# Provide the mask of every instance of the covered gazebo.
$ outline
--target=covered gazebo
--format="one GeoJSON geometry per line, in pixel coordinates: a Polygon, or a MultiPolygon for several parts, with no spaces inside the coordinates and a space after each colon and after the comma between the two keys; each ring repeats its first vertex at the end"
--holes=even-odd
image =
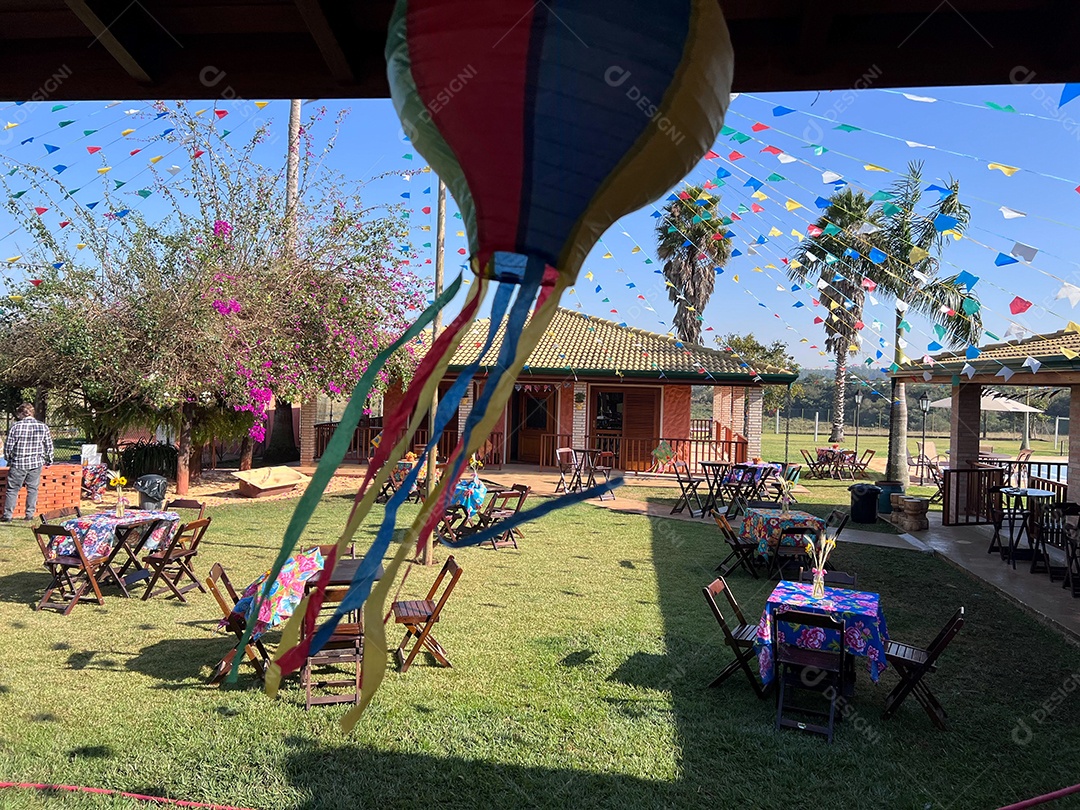
{"type": "MultiPolygon", "coordinates": [[[[985,386],[1056,386],[1070,389],[1070,425],[1080,424],[1080,332],[1064,331],[958,352],[944,352],[911,362],[899,368],[891,376],[917,382],[951,382],[949,474],[955,478],[952,503],[946,498],[946,516],[951,508],[959,513],[971,512],[967,503],[978,496],[978,488],[970,481],[958,479],[972,477],[979,466],[980,446],[981,400],[985,386]]],[[[1067,483],[1069,492],[1080,493],[1080,442],[1069,441],[1067,483]]]]}

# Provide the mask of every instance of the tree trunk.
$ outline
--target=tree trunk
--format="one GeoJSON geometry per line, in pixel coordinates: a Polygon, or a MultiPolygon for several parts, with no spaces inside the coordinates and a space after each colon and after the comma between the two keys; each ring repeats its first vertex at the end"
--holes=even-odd
{"type": "Polygon", "coordinates": [[[189,463],[192,447],[192,441],[193,405],[185,404],[182,410],[181,424],[178,439],[178,454],[176,491],[179,496],[187,495],[189,490],[189,463]]]}
{"type": "MultiPolygon", "coordinates": [[[[893,378],[892,383],[892,399],[890,409],[888,457],[886,479],[899,482],[906,489],[910,482],[907,461],[908,423],[908,409],[906,397],[906,382],[893,378]]],[[[903,334],[900,324],[903,322],[904,314],[898,310],[895,312],[894,361],[898,366],[902,364],[904,357],[900,344],[903,334]]]]}
{"type": "Polygon", "coordinates": [[[245,435],[242,440],[240,449],[239,470],[241,471],[250,470],[252,467],[254,443],[250,435],[245,435]]]}
{"type": "Polygon", "coordinates": [[[189,481],[194,482],[200,482],[201,476],[203,469],[203,459],[205,443],[193,443],[188,466],[189,481]]]}
{"type": "Polygon", "coordinates": [[[833,396],[833,422],[829,442],[842,442],[844,437],[845,398],[846,390],[846,370],[847,344],[841,341],[843,345],[839,345],[836,350],[836,363],[835,380],[833,396]]]}
{"type": "Polygon", "coordinates": [[[37,387],[35,391],[34,407],[35,411],[35,418],[39,421],[46,422],[47,418],[47,393],[46,389],[42,387],[37,387]]]}
{"type": "Polygon", "coordinates": [[[299,449],[296,444],[293,425],[292,403],[281,400],[276,400],[275,405],[273,423],[270,438],[263,457],[264,462],[272,465],[289,463],[299,460],[299,449]]]}

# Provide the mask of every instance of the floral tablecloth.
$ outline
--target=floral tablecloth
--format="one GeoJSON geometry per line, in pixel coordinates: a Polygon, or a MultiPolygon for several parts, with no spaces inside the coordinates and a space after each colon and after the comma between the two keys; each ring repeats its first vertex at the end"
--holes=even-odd
{"type": "Polygon", "coordinates": [[[752,508],[747,510],[741,531],[741,538],[757,543],[757,555],[768,556],[770,548],[782,541],[784,545],[795,545],[797,541],[794,537],[783,538],[782,532],[786,528],[809,528],[822,533],[825,529],[826,523],[824,519],[802,511],[792,510],[785,516],[780,509],[764,509],[752,508]]]}
{"type": "Polygon", "coordinates": [[[81,487],[86,496],[96,503],[101,502],[108,479],[108,468],[106,464],[94,464],[82,467],[82,478],[81,487]]]}
{"type": "MultiPolygon", "coordinates": [[[[66,519],[60,525],[74,530],[88,558],[108,557],[116,544],[116,532],[118,528],[123,528],[154,520],[166,521],[155,529],[142,547],[142,551],[151,552],[159,549],[171,540],[179,525],[180,516],[177,512],[127,509],[123,517],[116,517],[114,510],[66,519]]],[[[67,537],[53,537],[49,546],[50,559],[60,556],[75,556],[76,552],[73,541],[67,537]]]]}
{"type": "MultiPolygon", "coordinates": [[[[759,623],[755,645],[757,651],[760,674],[764,683],[769,683],[773,677],[772,625],[774,612],[778,606],[793,607],[806,612],[833,616],[846,622],[844,643],[848,654],[867,658],[868,670],[873,681],[877,682],[886,665],[885,647],[888,637],[885,618],[881,608],[879,595],[874,593],[826,587],[824,598],[816,599],[811,596],[813,584],[781,581],[769,597],[759,623]]],[[[777,630],[782,642],[812,649],[838,650],[840,643],[839,634],[821,629],[779,621],[777,630]]]]}
{"type": "MultiPolygon", "coordinates": [[[[252,634],[252,639],[257,639],[268,630],[286,621],[292,616],[303,597],[307,581],[318,574],[323,568],[324,560],[320,551],[316,547],[287,559],[270,592],[269,597],[261,603],[252,634]]],[[[231,616],[238,616],[250,623],[253,617],[256,596],[266,579],[267,571],[247,586],[231,612],[231,616]]],[[[229,624],[226,620],[221,622],[221,627],[229,624]]]]}
{"type": "Polygon", "coordinates": [[[767,474],[777,473],[781,473],[783,469],[782,464],[772,463],[766,463],[752,464],[748,463],[736,465],[726,473],[723,480],[722,484],[732,484],[743,480],[740,476],[741,471],[748,469],[752,471],[753,475],[753,483],[760,483],[767,474]]]}
{"type": "Polygon", "coordinates": [[[451,506],[459,505],[464,507],[469,517],[473,517],[483,506],[487,493],[487,487],[477,478],[463,478],[457,484],[451,499],[451,506]]]}

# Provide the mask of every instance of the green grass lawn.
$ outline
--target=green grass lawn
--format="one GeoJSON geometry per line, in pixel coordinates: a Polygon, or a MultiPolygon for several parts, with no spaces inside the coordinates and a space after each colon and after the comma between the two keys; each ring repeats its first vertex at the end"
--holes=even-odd
{"type": "MultiPolygon", "coordinates": [[[[879,720],[885,696],[896,680],[888,670],[876,686],[861,668],[854,701],[832,747],[815,737],[773,730],[773,702],[758,700],[740,675],[714,690],[704,688],[731,657],[700,593],[722,555],[716,527],[623,514],[579,504],[529,525],[520,551],[465,549],[456,553],[465,571],[438,632],[455,668],[438,669],[422,657],[404,677],[392,669],[369,712],[348,737],[338,729],[344,706],[304,711],[299,687],[288,681],[276,701],[263,695],[248,667],[235,687],[204,686],[210,667],[231,645],[214,627],[219,613],[210,596],[196,593],[188,605],[107,597],[105,607],[81,603],[69,617],[30,610],[47,580],[28,528],[0,528],[0,623],[6,630],[0,656],[0,779],[85,785],[257,808],[540,807],[985,808],[1076,783],[1075,751],[1080,747],[1080,701],[1074,689],[1080,651],[1013,605],[940,560],[918,553],[841,544],[832,559],[837,568],[857,572],[864,588],[881,592],[892,637],[926,644],[960,603],[967,607],[968,623],[929,682],[952,716],[952,731],[939,733],[913,701],[888,723],[879,720]]],[[[278,502],[217,508],[197,567],[202,574],[220,560],[240,586],[267,567],[293,504],[278,502]]],[[[0,791],[2,808],[111,808],[143,806],[124,800],[0,791]]],[[[344,521],[350,499],[326,497],[312,524],[311,540],[330,541],[344,521]]],[[[772,585],[737,572],[728,580],[751,620],[759,615],[772,585]]],[[[414,569],[407,591],[422,592],[436,572],[414,569]]]]}
{"type": "MultiPolygon", "coordinates": [[[[827,426],[823,426],[816,443],[812,434],[791,434],[788,440],[788,461],[802,462],[800,450],[805,448],[813,452],[815,447],[829,447],[827,426]]],[[[768,420],[762,438],[762,457],[768,461],[783,461],[785,457],[785,435],[773,433],[768,420]]],[[[888,435],[870,435],[860,434],[858,445],[860,456],[867,448],[876,450],[875,460],[887,460],[888,446],[888,435]]],[[[993,438],[982,441],[982,445],[993,447],[993,451],[1015,457],[1019,451],[1020,443],[1019,438],[1001,439],[993,438]]],[[[1051,457],[1060,455],[1062,451],[1054,451],[1054,441],[1050,440],[1031,440],[1030,445],[1035,457],[1051,457]]],[[[927,442],[934,441],[938,454],[947,454],[950,446],[949,437],[930,437],[927,442]]],[[[913,457],[918,454],[917,442],[921,442],[921,434],[909,433],[909,450],[913,457]]],[[[855,434],[849,430],[843,443],[846,448],[855,449],[855,434]]]]}
{"type": "MultiPolygon", "coordinates": [[[[850,488],[853,483],[872,483],[880,478],[880,474],[872,473],[869,479],[862,479],[858,481],[826,479],[805,479],[801,482],[810,492],[797,494],[798,501],[792,505],[792,509],[805,511],[825,519],[834,508],[850,513],[850,488]]],[[[673,507],[679,498],[678,486],[664,486],[652,484],[645,480],[640,483],[632,482],[617,491],[617,497],[652,502],[673,507]]],[[[874,524],[849,524],[850,528],[889,534],[899,534],[899,529],[883,519],[879,518],[874,524]]],[[[912,496],[930,497],[935,491],[934,487],[910,486],[906,492],[912,496]]],[[[936,504],[930,508],[940,511],[940,505],[936,504]]]]}

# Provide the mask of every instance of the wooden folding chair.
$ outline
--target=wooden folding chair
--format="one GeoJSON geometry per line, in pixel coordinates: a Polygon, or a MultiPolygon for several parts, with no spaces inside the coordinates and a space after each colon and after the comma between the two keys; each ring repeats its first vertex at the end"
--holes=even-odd
{"type": "Polygon", "coordinates": [[[826,519],[826,529],[825,533],[828,538],[834,540],[838,540],[851,515],[840,510],[832,510],[826,519]]]}
{"type": "Polygon", "coordinates": [[[860,459],[852,461],[852,471],[860,475],[866,475],[869,465],[876,453],[876,450],[872,449],[866,449],[860,459]]]}
{"type": "Polygon", "coordinates": [[[402,673],[406,672],[421,648],[427,649],[441,665],[448,667],[452,666],[445,650],[431,633],[432,628],[439,620],[443,609],[461,575],[462,570],[451,554],[428,592],[426,599],[393,602],[391,609],[395,623],[405,626],[405,635],[394,654],[402,673]],[[405,648],[410,639],[416,639],[407,655],[405,648]],[[445,580],[446,584],[436,601],[436,596],[445,580]]]}
{"type": "Polygon", "coordinates": [[[779,686],[775,729],[788,728],[824,735],[831,744],[835,725],[837,701],[845,691],[845,674],[848,670],[846,649],[843,642],[846,628],[843,620],[832,616],[779,608],[773,613],[772,638],[775,670],[779,686]],[[829,633],[837,633],[841,642],[837,650],[811,649],[783,642],[780,628],[781,623],[819,629],[829,633]],[[829,705],[826,711],[794,705],[790,700],[792,691],[800,690],[815,692],[823,696],[829,705]],[[827,718],[827,725],[796,720],[784,711],[789,710],[798,714],[827,718]]]}
{"type": "Polygon", "coordinates": [[[762,684],[751,665],[757,661],[754,651],[754,646],[757,634],[757,625],[747,623],[741,609],[722,576],[703,588],[704,596],[723,632],[726,646],[730,647],[735,657],[709,685],[710,688],[717,687],[740,668],[746,675],[759,699],[767,695],[767,688],[762,684]],[[716,600],[720,593],[724,594],[738,622],[734,629],[729,626],[716,600]]]}
{"type": "MultiPolygon", "coordinates": [[[[601,451],[596,456],[593,468],[594,477],[598,485],[600,483],[598,479],[601,474],[603,476],[605,485],[610,483],[610,476],[615,467],[615,454],[611,451],[601,451]]],[[[615,495],[613,490],[608,490],[601,493],[599,497],[600,500],[610,499],[615,500],[615,495]]]]}
{"type": "Polygon", "coordinates": [[[712,515],[725,541],[731,550],[727,557],[720,563],[715,570],[725,577],[733,570],[740,566],[755,578],[760,578],[756,569],[756,558],[757,544],[744,539],[733,530],[726,517],[713,509],[712,515]]]}
{"type": "Polygon", "coordinates": [[[572,448],[564,447],[556,449],[556,457],[559,471],[560,479],[555,488],[554,493],[575,491],[575,485],[579,484],[576,474],[578,469],[576,455],[572,448]]]}
{"type": "MultiPolygon", "coordinates": [[[[824,581],[826,586],[853,589],[857,588],[857,584],[858,578],[857,574],[850,574],[840,571],[826,570],[824,581]]],[[[812,583],[813,579],[813,574],[812,570],[808,568],[800,567],[798,579],[799,583],[812,583]]]]}
{"type": "MultiPolygon", "coordinates": [[[[235,590],[220,563],[214,563],[205,584],[221,608],[225,627],[237,637],[237,644],[214,668],[214,672],[207,682],[211,684],[220,682],[230,670],[240,645],[246,626],[244,619],[233,614],[233,610],[240,598],[235,590]]],[[[244,653],[255,667],[261,680],[265,677],[266,668],[270,661],[270,655],[260,639],[252,639],[244,648],[244,653]]]]}
{"type": "Polygon", "coordinates": [[[205,511],[206,507],[205,503],[193,499],[183,498],[179,498],[167,502],[165,505],[165,511],[174,511],[178,509],[193,510],[197,510],[197,520],[202,520],[205,516],[205,511]]]}
{"type": "Polygon", "coordinates": [[[81,517],[82,513],[80,507],[65,507],[51,510],[39,515],[39,520],[41,524],[56,524],[68,518],[75,517],[81,517]]]}
{"type": "Polygon", "coordinates": [[[88,558],[76,533],[70,529],[57,525],[43,524],[32,529],[43,555],[45,567],[53,577],[35,610],[53,609],[67,616],[90,587],[98,604],[104,604],[98,580],[100,572],[108,567],[108,557],[88,558]],[[49,544],[57,537],[69,537],[74,544],[75,555],[50,557],[49,544]],[[55,592],[63,600],[59,602],[51,601],[55,592]]]}
{"type": "Polygon", "coordinates": [[[823,478],[830,477],[831,472],[830,467],[830,462],[826,459],[820,459],[803,447],[800,451],[804,458],[807,468],[808,476],[816,478],[823,478]]]}
{"type": "Polygon", "coordinates": [[[674,461],[672,465],[681,491],[681,495],[669,514],[677,514],[682,512],[684,508],[688,509],[692,518],[703,514],[704,508],[698,493],[698,487],[706,480],[702,478],[696,478],[692,476],[688,465],[685,461],[674,461]],[[697,506],[696,512],[691,503],[691,498],[697,506]]]}
{"type": "Polygon", "coordinates": [[[925,683],[924,676],[936,670],[937,659],[964,625],[965,619],[964,607],[960,607],[939,633],[927,649],[923,649],[890,640],[886,647],[886,661],[894,667],[901,681],[886,698],[883,719],[890,719],[909,694],[913,694],[934,724],[941,730],[946,730],[947,714],[925,683]]]}
{"type": "Polygon", "coordinates": [[[183,595],[193,589],[206,592],[190,565],[197,554],[199,544],[211,522],[211,518],[204,518],[180,526],[171,540],[166,546],[143,557],[142,562],[153,572],[143,597],[144,601],[155,595],[169,591],[182,602],[187,603],[183,595]],[[178,587],[180,582],[184,578],[190,579],[190,583],[182,587],[178,587]],[[155,586],[160,579],[165,586],[155,590],[155,586]]]}
{"type": "Polygon", "coordinates": [[[785,579],[784,573],[788,566],[805,563],[809,564],[809,557],[806,551],[806,544],[808,540],[816,540],[818,534],[816,529],[809,527],[791,527],[782,530],[781,536],[775,546],[770,549],[768,573],[770,577],[774,574],[778,575],[780,579],[785,579]],[[786,537],[796,537],[794,545],[785,545],[782,540],[786,537]]]}
{"type": "Polygon", "coordinates": [[[1074,598],[1080,596],[1080,529],[1074,526],[1067,526],[1065,532],[1066,572],[1063,587],[1070,590],[1074,598]]]}
{"type": "MultiPolygon", "coordinates": [[[[301,683],[305,691],[305,710],[314,705],[346,703],[359,704],[362,680],[363,642],[363,626],[361,617],[355,613],[349,613],[346,621],[338,624],[329,638],[319,651],[308,656],[301,670],[301,683]],[[328,694],[313,694],[318,689],[328,689],[339,690],[343,688],[347,691],[335,691],[328,694]],[[346,666],[350,671],[346,673],[337,668],[346,666]]],[[[348,592],[347,586],[326,589],[320,612],[331,612],[336,610],[348,592]]],[[[301,640],[306,639],[306,630],[301,626],[301,640]]]]}
{"type": "MultiPolygon", "coordinates": [[[[479,523],[481,528],[488,528],[511,518],[519,513],[531,491],[529,486],[515,483],[510,490],[494,494],[487,510],[481,515],[479,523]]],[[[493,549],[512,545],[516,550],[518,547],[514,536],[524,537],[519,528],[512,528],[494,537],[490,541],[493,549]]]]}

